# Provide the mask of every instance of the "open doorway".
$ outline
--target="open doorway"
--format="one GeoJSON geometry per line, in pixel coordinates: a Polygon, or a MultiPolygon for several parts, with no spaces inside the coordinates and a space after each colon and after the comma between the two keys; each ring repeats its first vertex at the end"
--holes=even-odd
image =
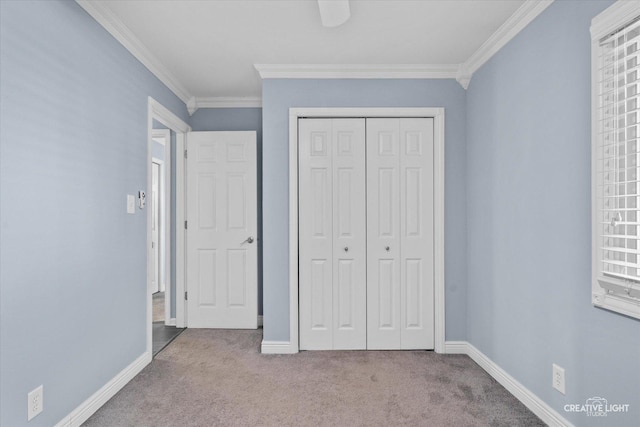
{"type": "Polygon", "coordinates": [[[175,153],[182,153],[185,134],[190,131],[189,126],[153,99],[149,98],[148,141],[147,180],[147,281],[148,296],[147,311],[147,349],[154,357],[179,334],[183,331],[184,321],[180,319],[179,304],[184,302],[182,298],[176,298],[178,291],[182,284],[176,262],[179,238],[176,234],[176,225],[179,221],[176,199],[182,192],[177,191],[181,166],[178,161],[183,158],[175,153]]]}
{"type": "Polygon", "coordinates": [[[172,132],[175,140],[175,133],[154,119],[152,133],[151,186],[150,192],[151,226],[151,244],[150,253],[151,283],[150,287],[153,297],[152,309],[153,313],[153,322],[162,322],[166,325],[175,325],[175,313],[172,318],[172,304],[175,312],[175,306],[172,302],[175,292],[171,285],[175,281],[167,280],[171,273],[171,248],[167,248],[167,241],[174,241],[169,234],[171,229],[171,205],[170,194],[171,176],[167,176],[167,171],[172,169],[165,166],[167,159],[169,166],[171,162],[171,152],[172,132]]]}

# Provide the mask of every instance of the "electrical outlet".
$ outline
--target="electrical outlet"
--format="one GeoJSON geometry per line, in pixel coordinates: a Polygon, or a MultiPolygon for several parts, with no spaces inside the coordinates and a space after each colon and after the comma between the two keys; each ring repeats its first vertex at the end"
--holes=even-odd
{"type": "Polygon", "coordinates": [[[559,391],[560,393],[565,394],[565,370],[556,364],[552,364],[552,375],[553,373],[552,384],[553,388],[559,391]]]}
{"type": "Polygon", "coordinates": [[[27,420],[29,421],[43,411],[43,385],[40,386],[28,393],[28,415],[27,420]]]}

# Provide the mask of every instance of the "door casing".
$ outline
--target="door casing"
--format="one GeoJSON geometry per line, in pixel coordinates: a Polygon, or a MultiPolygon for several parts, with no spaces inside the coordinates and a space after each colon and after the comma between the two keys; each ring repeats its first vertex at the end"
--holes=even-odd
{"type": "Polygon", "coordinates": [[[299,272],[298,259],[299,250],[298,235],[298,118],[337,118],[352,117],[375,118],[415,118],[426,117],[434,119],[434,315],[434,350],[438,353],[445,353],[445,306],[444,211],[445,193],[444,189],[445,179],[445,126],[445,108],[289,108],[289,279],[289,308],[290,330],[288,343],[272,343],[262,341],[262,353],[297,353],[299,349],[298,276],[299,272]]]}
{"type": "Polygon", "coordinates": [[[162,269],[161,273],[162,279],[161,283],[165,288],[165,325],[170,326],[175,326],[176,322],[175,317],[171,318],[171,301],[177,297],[171,290],[171,249],[170,245],[171,241],[172,216],[171,195],[171,174],[176,172],[171,170],[172,157],[171,152],[171,130],[167,129],[152,129],[152,139],[157,142],[163,145],[164,160],[152,158],[152,162],[160,164],[160,199],[162,206],[160,210],[161,215],[160,228],[162,234],[160,238],[160,253],[162,269]],[[168,282],[170,286],[166,286],[168,282]]]}

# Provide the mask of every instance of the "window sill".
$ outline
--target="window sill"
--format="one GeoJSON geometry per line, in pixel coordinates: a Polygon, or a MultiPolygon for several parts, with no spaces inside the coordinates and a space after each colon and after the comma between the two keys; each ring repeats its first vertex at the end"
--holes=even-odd
{"type": "Polygon", "coordinates": [[[604,289],[597,292],[595,290],[592,295],[592,302],[594,306],[598,307],[622,314],[636,319],[640,319],[640,299],[629,297],[623,297],[607,293],[604,289]]]}

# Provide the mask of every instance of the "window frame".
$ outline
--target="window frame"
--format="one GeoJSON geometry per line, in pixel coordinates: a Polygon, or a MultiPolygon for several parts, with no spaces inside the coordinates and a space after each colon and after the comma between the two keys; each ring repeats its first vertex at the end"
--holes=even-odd
{"type": "MultiPolygon", "coordinates": [[[[640,15],[640,2],[619,0],[594,18],[591,25],[592,99],[592,168],[591,173],[592,185],[592,305],[635,318],[640,319],[640,282],[634,283],[608,276],[602,273],[602,260],[600,244],[602,236],[600,204],[598,198],[598,175],[599,171],[598,150],[601,144],[600,137],[600,85],[599,81],[600,57],[600,41],[605,37],[619,30],[630,23],[640,15]]],[[[640,216],[640,206],[638,212],[640,216]]]]}

